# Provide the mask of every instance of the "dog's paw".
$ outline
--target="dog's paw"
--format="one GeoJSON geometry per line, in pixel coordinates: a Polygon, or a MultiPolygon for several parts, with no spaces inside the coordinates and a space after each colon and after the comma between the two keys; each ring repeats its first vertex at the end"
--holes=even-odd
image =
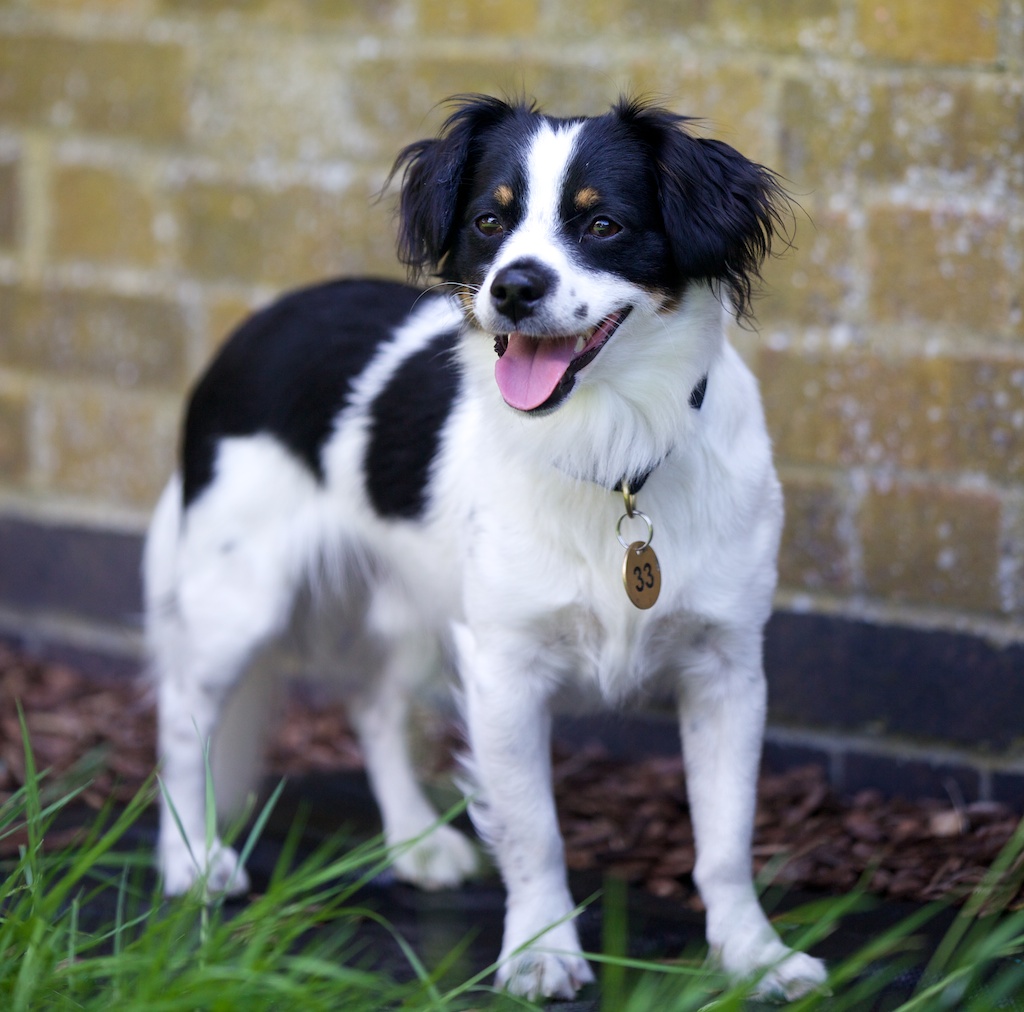
{"type": "Polygon", "coordinates": [[[541,998],[572,999],[580,988],[594,980],[594,975],[581,953],[566,952],[562,953],[528,949],[511,957],[501,965],[497,974],[497,984],[512,994],[524,997],[533,1002],[541,998]]]}
{"type": "Polygon", "coordinates": [[[760,999],[792,1001],[815,991],[825,991],[827,972],[824,961],[790,949],[774,937],[752,951],[748,948],[740,952],[726,948],[719,950],[714,954],[724,970],[736,980],[753,979],[752,996],[760,999]]]}
{"type": "Polygon", "coordinates": [[[815,991],[824,991],[827,978],[827,971],[823,961],[800,952],[793,952],[766,973],[759,979],[752,995],[760,999],[793,1001],[815,991]]]}
{"type": "Polygon", "coordinates": [[[399,853],[394,862],[393,869],[396,877],[425,890],[432,891],[455,887],[478,872],[480,868],[480,859],[476,848],[461,832],[447,825],[437,827],[411,846],[399,853]]]}
{"type": "Polygon", "coordinates": [[[164,854],[161,862],[163,879],[163,893],[168,896],[183,895],[199,885],[209,894],[224,894],[230,896],[238,896],[247,893],[250,888],[249,878],[234,850],[218,843],[208,856],[205,868],[197,866],[191,853],[183,846],[164,854]]]}
{"type": "Polygon", "coordinates": [[[250,889],[250,880],[237,854],[232,848],[221,846],[211,854],[206,868],[205,885],[209,893],[237,896],[247,893],[250,889]]]}

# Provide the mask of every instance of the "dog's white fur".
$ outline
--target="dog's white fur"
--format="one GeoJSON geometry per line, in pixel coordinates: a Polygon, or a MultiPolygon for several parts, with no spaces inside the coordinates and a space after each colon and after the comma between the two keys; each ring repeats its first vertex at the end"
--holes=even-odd
{"type": "MultiPolygon", "coordinates": [[[[229,440],[220,448],[214,482],[182,515],[180,481],[169,484],[153,519],[145,556],[149,641],[159,679],[162,776],[187,840],[165,809],[158,853],[167,893],[185,892],[206,871],[211,889],[246,889],[236,854],[217,840],[205,851],[202,747],[211,738],[218,802],[231,803],[251,782],[267,703],[257,661],[267,646],[288,629],[305,586],[334,638],[337,677],[346,692],[390,845],[422,835],[437,819],[415,779],[403,734],[411,695],[447,656],[454,657],[461,680],[476,786],[475,818],[502,871],[509,897],[499,982],[519,994],[571,997],[592,975],[578,945],[550,782],[550,702],[563,688],[581,688],[615,704],[652,685],[676,689],[697,854],[695,879],[707,908],[707,941],[727,971],[739,976],[763,973],[760,990],[794,996],[825,980],[821,962],[786,949],[760,909],[751,880],[750,839],[766,698],[760,643],[775,584],[783,504],[755,380],[723,335],[723,307],[707,285],[691,285],[676,309],[666,311],[655,295],[614,275],[589,272],[563,248],[556,229],[559,180],[578,127],[542,128],[531,145],[528,212],[473,296],[473,315],[490,333],[501,329],[487,292],[497,270],[526,254],[554,270],[559,286],[543,307],[549,332],[578,332],[628,302],[634,310],[557,411],[529,418],[505,406],[495,388],[492,339],[470,332],[458,343],[465,383],[444,428],[425,515],[416,521],[383,520],[374,510],[360,481],[369,404],[398,363],[440,330],[463,325],[462,311],[448,296],[429,296],[365,371],[328,444],[322,485],[268,435],[229,440]],[[661,598],[650,611],[635,610],[625,598],[615,525],[624,508],[614,483],[645,468],[654,468],[638,503],[651,520],[663,578],[661,598]],[[709,394],[700,412],[689,407],[686,394],[707,374],[709,394]],[[583,324],[571,314],[581,301],[590,308],[583,324]]],[[[443,826],[398,857],[397,874],[428,888],[453,886],[476,869],[475,850],[459,832],[443,826]]]]}

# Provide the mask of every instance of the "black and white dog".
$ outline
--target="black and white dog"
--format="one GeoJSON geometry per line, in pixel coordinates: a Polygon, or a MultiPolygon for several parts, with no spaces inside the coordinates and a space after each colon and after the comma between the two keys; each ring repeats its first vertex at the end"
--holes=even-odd
{"type": "MultiPolygon", "coordinates": [[[[158,850],[167,893],[181,893],[204,874],[213,889],[245,890],[246,877],[230,847],[205,841],[203,743],[209,741],[218,803],[230,807],[253,783],[269,697],[260,660],[303,610],[329,638],[390,845],[423,835],[437,819],[416,781],[404,734],[411,693],[448,660],[461,677],[479,829],[495,856],[509,894],[499,982],[519,995],[570,996],[593,976],[579,948],[550,783],[550,703],[561,690],[585,688],[612,704],[654,685],[676,691],[709,944],[725,969],[735,976],[760,975],[759,990],[793,997],[824,982],[823,964],[783,946],[754,896],[749,852],[765,706],[761,632],[771,607],[783,510],[756,382],[723,334],[723,299],[742,316],[787,202],[772,173],[720,142],[691,136],[682,117],[629,100],[596,118],[554,119],[525,104],[470,96],[460,99],[440,135],[401,151],[400,253],[415,271],[435,271],[443,283],[426,291],[382,281],[337,281],[289,294],[243,323],[200,381],[187,408],[181,468],[155,510],[145,557],[149,645],[159,682],[159,734],[165,787],[177,814],[164,813],[158,850]]],[[[437,828],[397,858],[397,874],[428,888],[453,886],[476,869],[476,851],[458,831],[437,828]]]]}

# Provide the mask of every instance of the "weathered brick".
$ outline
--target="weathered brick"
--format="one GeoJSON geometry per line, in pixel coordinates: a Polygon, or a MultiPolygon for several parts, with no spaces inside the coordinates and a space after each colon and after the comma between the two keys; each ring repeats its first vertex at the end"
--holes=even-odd
{"type": "Polygon", "coordinates": [[[159,8],[164,11],[171,12],[206,13],[228,11],[250,16],[262,13],[269,7],[273,6],[274,0],[159,0],[159,8]]]}
{"type": "Polygon", "coordinates": [[[706,22],[708,0],[692,0],[684,6],[673,0],[565,0],[557,4],[548,4],[542,12],[542,23],[549,38],[581,38],[591,39],[606,32],[609,25],[614,25],[618,36],[630,38],[664,37],[666,33],[674,35],[692,32],[706,22]]]}
{"type": "Polygon", "coordinates": [[[887,359],[862,353],[809,354],[761,349],[757,362],[771,431],[780,459],[789,463],[841,466],[861,465],[951,473],[985,474],[998,481],[1016,481],[1024,477],[1024,361],[997,355],[887,359]]]}
{"type": "Polygon", "coordinates": [[[449,111],[448,106],[436,107],[448,96],[460,93],[501,93],[495,85],[502,71],[486,59],[468,60],[464,57],[454,61],[433,61],[414,56],[410,59],[383,59],[367,61],[360,69],[360,77],[366,86],[351,95],[353,118],[361,133],[368,137],[377,135],[382,158],[389,138],[393,138],[388,154],[393,157],[402,143],[433,134],[449,111]]]}
{"type": "Polygon", "coordinates": [[[848,465],[857,460],[857,442],[852,431],[853,420],[861,415],[863,409],[858,400],[858,390],[849,384],[849,371],[839,367],[832,373],[826,363],[815,357],[788,350],[774,350],[763,346],[758,350],[756,370],[759,376],[768,424],[777,456],[782,462],[800,464],[848,465]]]}
{"type": "Polygon", "coordinates": [[[1010,236],[1004,219],[950,210],[918,210],[894,207],[877,207],[870,213],[868,221],[868,268],[870,280],[870,309],[875,320],[884,323],[939,324],[969,332],[1010,336],[1024,331],[1020,315],[1020,273],[1009,266],[1010,236]]]}
{"type": "Polygon", "coordinates": [[[1017,619],[1024,619],[1024,494],[1019,493],[1009,496],[1004,504],[1002,558],[1000,572],[1000,593],[1004,610],[1017,619]]]}
{"type": "Polygon", "coordinates": [[[13,247],[17,240],[17,226],[19,215],[18,200],[19,202],[18,165],[14,162],[1,162],[0,167],[0,247],[13,247]]]}
{"type": "Polygon", "coordinates": [[[840,17],[843,4],[838,0],[777,0],[770,5],[751,3],[746,0],[709,0],[710,13],[716,19],[718,31],[728,42],[772,49],[807,49],[815,51],[828,50],[835,47],[840,38],[840,17]]]}
{"type": "Polygon", "coordinates": [[[926,172],[936,183],[960,190],[966,185],[996,185],[1024,192],[1024,121],[1020,116],[1022,85],[1001,75],[960,77],[913,74],[862,75],[845,73],[784,81],[779,112],[781,169],[802,187],[832,187],[844,176],[888,182],[918,179],[926,172]]]}
{"type": "Polygon", "coordinates": [[[954,388],[952,360],[941,356],[890,360],[868,355],[859,355],[851,359],[836,358],[829,364],[834,378],[840,370],[849,369],[855,389],[856,405],[851,405],[851,429],[859,461],[871,465],[889,465],[897,468],[952,471],[962,465],[951,446],[958,392],[954,388]]]}
{"type": "Polygon", "coordinates": [[[16,124],[79,128],[114,134],[129,134],[153,141],[173,141],[181,138],[185,131],[188,83],[183,49],[176,44],[103,40],[97,41],[43,36],[8,35],[0,38],[0,118],[16,124]]]}
{"type": "Polygon", "coordinates": [[[641,95],[665,96],[664,102],[676,111],[700,120],[690,127],[701,135],[712,136],[731,145],[752,160],[772,165],[777,159],[775,139],[765,125],[773,121],[769,85],[771,66],[750,59],[722,61],[710,59],[678,60],[665,67],[644,58],[629,66],[629,80],[633,90],[641,95]]]}
{"type": "Polygon", "coordinates": [[[982,472],[999,481],[1024,481],[1024,359],[1009,359],[993,355],[955,360],[950,364],[950,399],[941,422],[949,435],[948,460],[951,467],[970,472],[982,472]]]}
{"type": "Polygon", "coordinates": [[[1001,510],[999,498],[989,493],[943,487],[905,485],[871,488],[864,500],[859,520],[866,592],[889,600],[946,607],[964,611],[1000,611],[997,576],[1001,510]]]}
{"type": "Polygon", "coordinates": [[[358,93],[365,85],[350,62],[339,57],[337,41],[301,35],[269,34],[255,37],[250,33],[213,35],[200,49],[190,84],[194,97],[189,133],[197,145],[235,159],[259,160],[267,164],[296,160],[309,164],[325,159],[384,158],[392,156],[399,142],[392,136],[384,141],[374,123],[362,124],[354,113],[358,93]]]}
{"type": "Polygon", "coordinates": [[[850,319],[848,302],[854,282],[855,266],[852,260],[851,223],[846,213],[811,208],[810,215],[801,208],[794,211],[793,246],[787,250],[782,239],[776,244],[780,255],[771,258],[764,265],[763,298],[755,303],[755,310],[760,323],[767,328],[783,323],[795,323],[816,327],[829,327],[850,319]]]}
{"type": "Polygon", "coordinates": [[[338,273],[396,273],[393,225],[384,209],[372,206],[373,195],[367,187],[336,193],[299,185],[273,191],[249,185],[194,183],[181,192],[178,199],[184,266],[200,278],[258,281],[281,286],[303,282],[338,273]]]}
{"type": "Polygon", "coordinates": [[[604,51],[598,61],[589,61],[585,64],[571,65],[559,60],[537,59],[524,61],[519,76],[514,77],[506,72],[499,74],[492,68],[489,75],[493,83],[488,90],[496,89],[498,94],[519,94],[524,90],[523,81],[528,82],[527,95],[536,97],[545,112],[562,116],[595,115],[605,114],[621,95],[631,93],[634,89],[630,74],[630,63],[626,61],[625,55],[604,51]]]}
{"type": "Polygon", "coordinates": [[[448,36],[488,35],[506,38],[529,37],[537,35],[540,0],[421,0],[417,5],[419,31],[425,34],[440,34],[448,36]]]}
{"type": "Polygon", "coordinates": [[[930,76],[886,81],[880,92],[876,123],[878,138],[865,138],[877,151],[864,164],[872,178],[904,180],[923,170],[939,181],[961,189],[965,184],[981,186],[995,184],[1024,193],[1024,116],[1020,115],[1024,98],[1024,82],[996,74],[950,78],[930,76]]]}
{"type": "MultiPolygon", "coordinates": [[[[301,13],[306,22],[315,25],[322,23],[329,24],[332,28],[343,27],[349,30],[358,30],[370,34],[377,32],[391,32],[398,27],[407,10],[401,0],[306,0],[301,6],[301,13]]],[[[278,5],[293,11],[297,5],[289,0],[278,0],[278,5]]]]}
{"type": "Polygon", "coordinates": [[[153,196],[133,174],[91,166],[64,166],[55,172],[53,187],[53,253],[59,259],[80,259],[137,266],[151,266],[158,260],[161,246],[157,238],[156,224],[158,211],[153,196]]]}
{"type": "Polygon", "coordinates": [[[1002,50],[1003,59],[1007,67],[1017,72],[1024,70],[1024,2],[1020,0],[1010,0],[1005,6],[1005,18],[1001,34],[1002,50]]]}
{"type": "Polygon", "coordinates": [[[253,306],[247,301],[241,298],[228,295],[212,297],[207,303],[203,361],[197,364],[201,369],[205,366],[225,340],[253,311],[253,306]]]}
{"type": "Polygon", "coordinates": [[[956,64],[994,61],[999,53],[999,0],[976,0],[968,4],[959,0],[859,0],[857,14],[857,41],[869,55],[880,59],[911,62],[956,64]]]}
{"type": "Polygon", "coordinates": [[[28,399],[26,393],[21,388],[0,386],[0,483],[16,483],[24,480],[28,471],[28,399]]]}
{"type": "Polygon", "coordinates": [[[70,10],[91,13],[99,11],[116,13],[120,15],[130,14],[141,15],[151,15],[153,7],[152,0],[33,0],[33,7],[38,10],[52,10],[61,12],[70,10]]]}
{"type": "Polygon", "coordinates": [[[70,290],[40,291],[0,285],[0,331],[3,335],[3,358],[6,363],[25,370],[93,378],[123,386],[163,386],[179,389],[184,379],[184,350],[187,336],[185,322],[178,306],[160,299],[112,295],[70,290]]]}
{"type": "Polygon", "coordinates": [[[368,135],[376,133],[381,137],[379,148],[390,159],[400,144],[434,133],[449,110],[439,102],[451,95],[473,92],[514,96],[524,92],[537,99],[545,110],[557,115],[597,114],[605,111],[629,82],[627,57],[613,53],[599,66],[552,62],[526,56],[516,64],[497,62],[485,56],[448,59],[421,57],[369,60],[358,68],[359,87],[350,95],[359,129],[368,135]]]}
{"type": "Polygon", "coordinates": [[[864,101],[855,106],[852,99],[861,95],[842,94],[841,89],[862,92],[866,89],[859,78],[852,84],[848,78],[838,79],[819,74],[815,79],[789,78],[782,82],[779,110],[779,126],[780,170],[800,188],[814,188],[853,168],[858,149],[852,140],[854,136],[864,132],[863,115],[864,101]]]}
{"type": "Polygon", "coordinates": [[[268,161],[334,159],[389,165],[402,144],[436,132],[447,111],[440,103],[450,95],[472,92],[515,95],[525,89],[551,111],[564,114],[602,111],[630,83],[626,55],[593,67],[525,57],[513,65],[466,49],[466,56],[423,57],[414,50],[397,57],[360,56],[347,61],[339,60],[336,42],[301,35],[255,41],[248,37],[221,36],[204,44],[192,82],[195,99],[191,127],[199,145],[227,155],[268,161]]]}
{"type": "Polygon", "coordinates": [[[850,493],[828,478],[812,477],[787,471],[783,475],[786,506],[786,522],[779,560],[779,576],[782,585],[807,590],[838,592],[852,589],[852,574],[847,542],[845,502],[850,493]]]}
{"type": "Polygon", "coordinates": [[[173,470],[178,427],[178,409],[156,398],[94,386],[61,385],[45,389],[40,395],[38,437],[41,441],[41,483],[51,491],[123,506],[150,507],[173,470]]]}

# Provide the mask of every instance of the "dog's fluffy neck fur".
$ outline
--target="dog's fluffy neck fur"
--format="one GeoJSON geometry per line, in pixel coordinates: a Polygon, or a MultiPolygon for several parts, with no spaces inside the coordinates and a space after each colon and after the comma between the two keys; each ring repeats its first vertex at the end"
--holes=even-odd
{"type": "Polygon", "coordinates": [[[471,374],[470,390],[483,391],[479,407],[487,431],[501,432],[502,451],[515,455],[519,467],[535,467],[542,461],[556,474],[612,490],[624,477],[652,471],[668,456],[690,441],[701,417],[690,405],[690,395],[704,375],[713,389],[714,366],[724,347],[721,304],[706,284],[691,284],[684,299],[671,312],[636,311],[587,370],[587,378],[557,410],[547,415],[525,415],[505,405],[494,386],[492,340],[487,334],[467,335],[459,345],[463,366],[471,374]],[[647,343],[631,332],[654,327],[670,332],[671,339],[647,343]],[[615,374],[616,383],[602,382],[602,376],[615,374]]]}

